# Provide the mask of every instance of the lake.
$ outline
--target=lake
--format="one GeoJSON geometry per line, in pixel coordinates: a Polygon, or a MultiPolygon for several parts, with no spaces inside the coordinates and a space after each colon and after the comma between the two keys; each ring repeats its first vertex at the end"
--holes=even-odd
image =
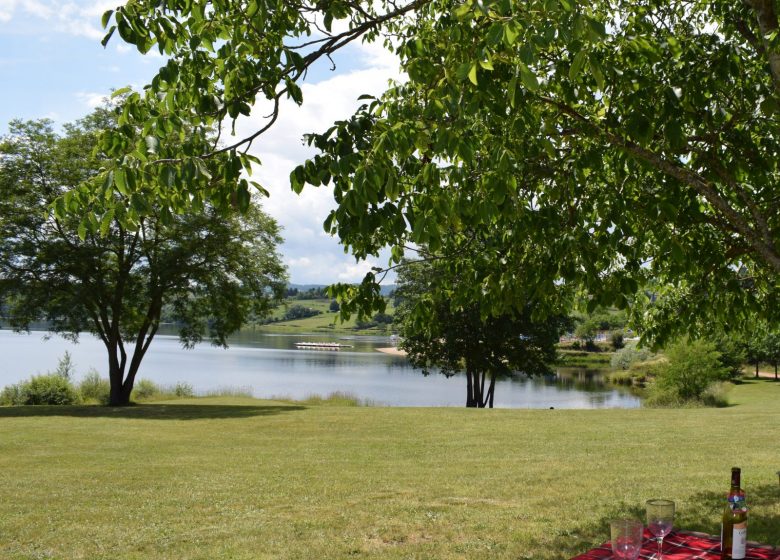
{"type": "MultiPolygon", "coordinates": [[[[191,350],[184,350],[173,334],[160,334],[155,338],[142,364],[138,378],[169,386],[181,381],[191,384],[197,393],[224,387],[248,388],[258,398],[278,397],[300,399],[315,395],[325,396],[334,392],[344,392],[379,405],[398,406],[463,406],[465,402],[465,376],[448,378],[435,374],[426,377],[409,365],[405,358],[376,352],[375,348],[391,346],[389,338],[328,335],[271,334],[248,331],[234,337],[228,350],[204,343],[191,350]],[[295,342],[326,341],[352,345],[348,350],[332,351],[295,349],[295,342]]],[[[495,406],[506,408],[634,408],[640,406],[640,399],[624,388],[603,385],[597,372],[576,368],[559,368],[556,375],[531,378],[520,376],[496,381],[495,406]]],[[[34,331],[30,334],[18,334],[3,328],[0,333],[0,387],[17,382],[32,375],[54,370],[66,350],[70,352],[75,366],[77,380],[92,367],[107,376],[105,349],[99,339],[83,334],[76,345],[56,335],[44,341],[44,332],[34,331]]]]}

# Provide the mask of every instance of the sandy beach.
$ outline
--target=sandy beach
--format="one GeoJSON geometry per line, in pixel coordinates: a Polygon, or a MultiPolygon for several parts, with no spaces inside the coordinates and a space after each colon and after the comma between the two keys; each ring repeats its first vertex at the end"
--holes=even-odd
{"type": "Polygon", "coordinates": [[[384,348],[376,348],[377,351],[388,354],[398,356],[406,356],[407,354],[405,351],[395,347],[386,347],[384,348]]]}

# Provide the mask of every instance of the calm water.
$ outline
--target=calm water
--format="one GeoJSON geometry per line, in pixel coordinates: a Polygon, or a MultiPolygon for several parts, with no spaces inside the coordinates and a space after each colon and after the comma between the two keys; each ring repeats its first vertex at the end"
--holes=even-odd
{"type": "MultiPolygon", "coordinates": [[[[409,365],[405,359],[376,352],[374,348],[390,346],[389,339],[382,337],[350,337],[311,335],[275,335],[248,332],[234,338],[228,350],[202,344],[191,350],[182,349],[175,335],[158,335],[153,341],[138,376],[161,384],[190,383],[198,393],[225,386],[249,388],[256,397],[290,397],[298,399],[340,391],[380,404],[395,406],[463,406],[465,401],[465,377],[459,376],[448,379],[440,375],[424,376],[409,365]],[[293,344],[302,341],[332,341],[354,345],[352,349],[339,351],[297,350],[293,344]]],[[[521,376],[496,382],[495,406],[529,408],[631,408],[640,406],[640,400],[622,388],[604,387],[596,373],[574,368],[561,368],[555,376],[528,379],[521,376]]],[[[66,350],[70,352],[79,378],[91,367],[106,375],[106,350],[100,341],[90,335],[82,335],[76,345],[56,336],[44,341],[44,333],[17,334],[5,329],[0,331],[0,387],[39,373],[53,370],[66,350]]]]}

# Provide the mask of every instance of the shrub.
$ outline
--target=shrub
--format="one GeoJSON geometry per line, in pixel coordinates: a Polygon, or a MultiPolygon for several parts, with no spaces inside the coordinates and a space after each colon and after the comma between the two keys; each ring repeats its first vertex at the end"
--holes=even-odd
{"type": "Polygon", "coordinates": [[[96,402],[102,404],[108,404],[110,396],[110,384],[109,380],[105,378],[101,378],[99,373],[94,369],[90,369],[79,384],[79,390],[82,400],[96,402]]]}
{"type": "Polygon", "coordinates": [[[174,394],[178,397],[194,397],[194,391],[192,385],[185,382],[177,382],[177,383],[174,389],[174,394]]]}
{"type": "Polygon", "coordinates": [[[29,382],[24,383],[23,394],[23,404],[30,405],[69,405],[79,403],[79,394],[67,378],[57,374],[47,374],[32,377],[29,382]]]}
{"type": "Polygon", "coordinates": [[[609,342],[612,348],[616,351],[621,349],[625,347],[624,337],[622,331],[612,331],[609,335],[609,342]]]}
{"type": "Polygon", "coordinates": [[[340,305],[337,300],[332,300],[329,306],[329,310],[332,312],[336,312],[340,311],[340,305]]]}
{"type": "Polygon", "coordinates": [[[727,380],[729,375],[728,369],[720,363],[720,354],[713,343],[702,340],[692,341],[685,339],[671,346],[666,352],[667,362],[657,365],[656,382],[651,392],[651,402],[656,401],[665,403],[682,402],[697,402],[703,404],[708,404],[707,396],[712,394],[714,383],[727,380]]]}
{"type": "Polygon", "coordinates": [[[636,342],[631,342],[614,353],[611,359],[611,365],[613,369],[621,369],[626,370],[630,368],[633,364],[646,361],[652,359],[654,354],[645,348],[638,348],[636,342]]]}
{"type": "Polygon", "coordinates": [[[66,350],[62,358],[58,361],[58,365],[54,372],[54,374],[69,380],[73,379],[75,372],[75,365],[72,360],[70,353],[66,350]]]}
{"type": "Polygon", "coordinates": [[[285,312],[283,316],[283,320],[287,321],[301,319],[315,316],[321,314],[322,312],[318,310],[311,308],[306,307],[297,304],[292,306],[285,312]]]}
{"type": "Polygon", "coordinates": [[[133,397],[136,399],[146,400],[158,396],[162,392],[160,387],[152,381],[144,379],[141,379],[135,382],[133,390],[133,397]]]}
{"type": "Polygon", "coordinates": [[[15,406],[24,405],[26,382],[21,382],[21,383],[5,386],[0,394],[0,405],[10,405],[15,406]]]}

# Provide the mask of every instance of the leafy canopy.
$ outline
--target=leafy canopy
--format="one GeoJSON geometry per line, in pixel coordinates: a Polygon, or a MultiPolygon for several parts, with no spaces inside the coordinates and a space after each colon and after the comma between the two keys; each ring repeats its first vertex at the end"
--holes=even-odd
{"type": "MultiPolygon", "coordinates": [[[[632,306],[648,327],[646,335],[661,342],[671,332],[715,320],[731,325],[779,307],[780,239],[779,169],[780,51],[777,14],[772,0],[738,2],[598,0],[584,4],[567,0],[491,1],[416,0],[405,4],[382,2],[273,3],[249,1],[239,9],[231,2],[198,3],[139,0],[107,14],[104,20],[143,52],[154,46],[172,57],[143,95],[132,93],[121,123],[141,122],[144,129],[126,128],[103,139],[105,149],[134,177],[136,188],[161,175],[158,192],[174,209],[184,193],[246,200],[239,174],[253,163],[239,152],[274,124],[282,96],[303,102],[298,83],[310,65],[354,40],[384,36],[410,79],[365,104],[354,116],[308,139],[321,153],[291,174],[293,189],[332,183],[338,207],[324,224],[359,259],[391,246],[393,266],[400,263],[409,244],[425,244],[437,253],[453,232],[488,231],[502,237],[503,251],[466,291],[479,284],[493,315],[512,307],[519,282],[545,296],[559,284],[581,287],[594,296],[590,305],[632,306]],[[251,135],[228,146],[219,172],[225,181],[208,187],[200,165],[218,152],[196,134],[179,149],[164,140],[187,124],[195,130],[254,111],[267,114],[271,116],[251,135]],[[666,286],[661,303],[651,305],[636,293],[649,276],[666,286]]],[[[340,287],[343,313],[381,305],[371,273],[360,288],[340,287]]],[[[115,177],[105,188],[121,188],[115,177]]]]}
{"type": "Polygon", "coordinates": [[[281,240],[277,224],[252,203],[244,213],[224,211],[209,203],[202,210],[173,215],[154,205],[130,228],[117,215],[119,192],[101,201],[98,212],[104,212],[97,231],[86,231],[79,216],[56,217],[52,207],[67,200],[75,185],[99,190],[105,155],[95,149],[98,134],[113,125],[115,115],[102,108],[80,122],[66,127],[62,137],[54,132],[49,121],[12,122],[10,134],[2,138],[0,164],[0,299],[6,304],[13,328],[27,329],[31,323],[45,319],[52,331],[72,335],[85,331],[100,337],[107,349],[112,404],[127,404],[138,368],[159,327],[163,306],[170,308],[184,346],[192,346],[207,336],[214,344],[226,345],[226,338],[252,316],[264,316],[275,299],[281,298],[286,282],[285,270],[275,249],[281,240]]]}

